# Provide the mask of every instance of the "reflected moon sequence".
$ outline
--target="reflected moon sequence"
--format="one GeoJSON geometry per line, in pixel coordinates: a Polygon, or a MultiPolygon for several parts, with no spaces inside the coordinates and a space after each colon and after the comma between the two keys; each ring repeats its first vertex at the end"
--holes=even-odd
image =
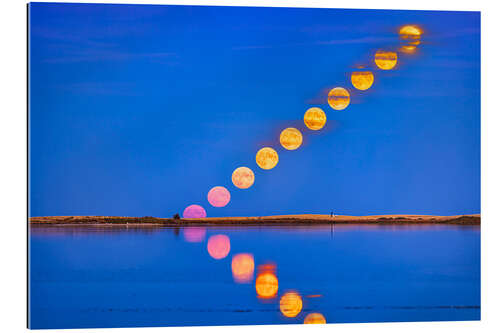
{"type": "MultiPolygon", "coordinates": [[[[258,273],[255,282],[255,289],[258,299],[267,300],[275,299],[278,295],[279,284],[276,274],[277,265],[273,263],[260,264],[257,269],[258,273]]],[[[239,253],[232,256],[231,264],[231,270],[234,282],[238,284],[247,284],[252,282],[254,276],[255,262],[253,254],[249,253],[239,253]]],[[[302,297],[297,291],[291,290],[280,296],[278,305],[281,313],[284,317],[291,318],[297,317],[301,312],[303,308],[303,302],[302,297]]],[[[207,244],[207,250],[209,254],[213,259],[220,260],[225,259],[231,251],[230,238],[224,234],[217,234],[209,237],[207,244]]],[[[189,243],[202,242],[205,238],[206,228],[194,227],[186,227],[183,230],[184,240],[189,243]]],[[[319,313],[309,313],[304,320],[304,324],[324,324],[326,321],[323,315],[319,313]]],[[[316,297],[317,295],[310,295],[309,297],[316,297]]]]}
{"type": "Polygon", "coordinates": [[[376,319],[381,321],[457,319],[477,320],[480,315],[480,289],[477,282],[480,275],[478,260],[480,256],[480,229],[469,226],[431,225],[408,226],[404,225],[345,225],[340,227],[339,235],[331,238],[329,225],[313,229],[287,226],[264,228],[259,226],[233,227],[209,226],[202,228],[193,226],[165,227],[146,226],[138,229],[127,227],[99,228],[85,231],[79,226],[70,227],[42,226],[33,230],[34,253],[41,258],[47,255],[39,249],[48,242],[52,243],[51,251],[58,254],[49,266],[35,267],[37,274],[42,274],[47,268],[60,273],[59,277],[54,274],[48,282],[35,280],[38,295],[35,301],[38,307],[47,307],[46,295],[54,293],[56,298],[73,301],[77,310],[68,310],[52,305],[49,315],[49,320],[60,320],[60,311],[76,320],[90,308],[97,309],[91,315],[89,325],[113,325],[125,319],[139,326],[146,323],[144,313],[162,311],[155,324],[174,323],[181,325],[203,324],[275,324],[284,323],[323,324],[327,322],[348,322],[358,315],[365,321],[376,319]],[[88,260],[97,260],[99,265],[93,276],[103,280],[79,291],[66,281],[82,281],[80,266],[68,269],[69,258],[75,259],[74,254],[63,251],[70,246],[76,246],[84,256],[76,264],[88,265],[88,260]],[[145,288],[137,286],[143,281],[149,283],[152,277],[166,280],[145,288]],[[407,263],[396,275],[392,269],[394,261],[407,263]],[[137,269],[130,270],[130,262],[122,257],[130,257],[140,263],[137,269]],[[437,241],[432,248],[425,247],[430,233],[437,241]],[[108,251],[110,237],[117,239],[115,251],[108,251]],[[109,263],[116,266],[116,276],[109,279],[109,263]],[[52,278],[67,282],[60,284],[61,292],[55,290],[52,278]],[[384,251],[371,251],[382,242],[388,243],[384,251]],[[301,240],[315,245],[296,249],[301,240]],[[122,315],[117,318],[109,317],[108,308],[122,315]],[[102,254],[87,253],[90,244],[102,254]],[[455,252],[456,248],[469,248],[471,253],[455,252]],[[138,251],[132,244],[144,244],[144,251],[138,251]],[[370,274],[370,279],[359,272],[359,267],[370,274]],[[446,277],[447,287],[436,276],[446,277]],[[78,299],[70,299],[75,291],[80,293],[78,299]],[[293,255],[297,249],[300,253],[300,259],[293,255]],[[130,291],[137,293],[137,297],[129,296],[130,291]],[[357,264],[352,265],[352,260],[362,260],[357,264]],[[95,304],[95,297],[99,297],[100,304],[95,304]],[[60,233],[70,235],[65,240],[60,233]],[[277,263],[264,264],[275,259],[277,263]],[[462,290],[458,294],[449,291],[462,290]]]}
{"type": "MultiPolygon", "coordinates": [[[[368,313],[367,319],[377,318],[380,314],[398,319],[418,318],[428,304],[437,305],[437,315],[431,319],[453,319],[461,311],[479,311],[473,288],[466,284],[478,281],[475,252],[480,250],[480,238],[454,225],[446,235],[439,235],[446,227],[440,226],[435,236],[438,241],[428,248],[429,229],[418,229],[413,234],[404,226],[363,226],[361,231],[339,231],[333,241],[333,219],[327,230],[310,228],[283,226],[267,228],[263,225],[228,227],[215,226],[199,227],[191,220],[183,222],[176,213],[173,226],[122,227],[105,225],[94,240],[81,236],[81,230],[72,230],[69,241],[48,233],[51,239],[33,238],[33,256],[42,257],[55,252],[55,263],[46,263],[41,260],[31,267],[35,272],[30,278],[37,289],[34,295],[42,299],[37,305],[44,317],[53,304],[59,304],[54,319],[63,321],[69,307],[77,309],[75,317],[97,318],[106,314],[102,322],[106,323],[123,314],[122,323],[144,324],[140,319],[154,317],[153,313],[162,320],[204,324],[217,317],[223,321],[230,317],[257,322],[289,322],[309,324],[326,324],[327,320],[352,320],[368,313]],[[99,265],[86,276],[80,273],[93,261],[99,265]],[[383,243],[399,251],[374,251],[383,243]],[[276,264],[259,264],[269,259],[280,263],[279,273],[276,264]],[[404,305],[394,311],[398,314],[387,314],[395,304],[404,305]],[[44,246],[55,239],[55,246],[48,251],[44,246]],[[80,288],[86,277],[91,281],[85,288],[80,288]],[[110,237],[121,237],[118,242],[110,244],[110,237]],[[402,269],[394,274],[395,263],[402,269]],[[341,311],[345,317],[336,318],[341,311]],[[79,300],[88,301],[80,306],[79,300]],[[98,303],[96,295],[102,295],[98,303]]],[[[279,162],[278,150],[282,148],[299,156],[305,150],[304,135],[312,134],[306,130],[302,131],[301,114],[308,107],[303,117],[304,124],[310,131],[319,131],[326,127],[327,116],[324,110],[310,105],[321,105],[331,118],[349,116],[349,112],[340,114],[329,109],[342,111],[373,86],[376,73],[378,85],[384,71],[396,69],[407,59],[404,54],[414,54],[424,46],[421,28],[415,25],[405,25],[399,29],[396,53],[392,48],[382,49],[369,54],[370,70],[345,71],[347,82],[326,82],[325,86],[345,85],[321,92],[321,102],[306,102],[305,92],[298,90],[298,103],[289,107],[299,109],[298,114],[290,115],[293,124],[276,124],[275,131],[281,130],[278,147],[276,134],[270,145],[277,148],[263,147],[255,154],[255,162],[262,170],[272,170],[279,162]]],[[[240,193],[236,189],[249,189],[254,185],[256,176],[251,168],[241,165],[249,162],[242,157],[242,161],[231,161],[231,182],[235,188],[229,186],[229,170],[221,183],[217,182],[196,193],[194,199],[182,204],[182,217],[186,219],[205,219],[209,209],[227,207],[240,193]],[[210,205],[200,201],[206,199],[210,205]]],[[[261,212],[272,208],[249,200],[242,202],[249,208],[261,212]]],[[[256,150],[249,148],[247,157],[251,161],[256,150]]],[[[326,73],[311,73],[312,77],[330,74],[326,73]]],[[[255,195],[254,188],[244,193],[255,195]]],[[[310,86],[324,87],[312,81],[310,86]]],[[[268,174],[276,174],[282,168],[278,168],[268,174]]],[[[282,101],[269,102],[270,107],[282,101]]],[[[229,98],[226,104],[236,101],[229,98]]],[[[340,204],[333,202],[333,209],[340,204]]],[[[220,216],[231,212],[226,210],[220,216]]]]}
{"type": "MultiPolygon", "coordinates": [[[[265,300],[269,300],[276,299],[278,295],[279,285],[276,273],[277,266],[274,263],[260,264],[257,269],[258,273],[255,282],[255,290],[258,299],[265,300]]],[[[255,262],[253,254],[249,253],[239,253],[234,255],[231,260],[231,270],[234,282],[238,284],[247,284],[252,282],[254,276],[255,262]]],[[[281,295],[278,305],[281,313],[284,317],[291,318],[297,317],[302,312],[303,306],[302,296],[297,291],[289,290],[281,295]]],[[[217,234],[209,237],[207,244],[207,250],[212,259],[221,260],[227,257],[231,250],[230,239],[226,234],[217,234]]],[[[204,240],[206,232],[206,228],[192,227],[186,227],[183,231],[185,242],[200,242],[204,240]]],[[[303,324],[325,324],[326,321],[323,315],[319,313],[309,313],[304,320],[303,324]]],[[[316,297],[317,295],[310,295],[306,297],[316,297]]]]}
{"type": "MultiPolygon", "coordinates": [[[[279,285],[275,265],[259,265],[255,279],[255,289],[257,297],[264,300],[279,299],[279,311],[284,317],[291,318],[297,317],[303,310],[303,299],[297,291],[287,291],[278,298],[279,285]]],[[[234,254],[231,260],[231,270],[234,282],[238,284],[245,284],[250,283],[254,280],[255,262],[254,256],[250,253],[234,254]]],[[[207,244],[207,250],[211,258],[218,260],[224,259],[229,255],[231,247],[229,238],[225,235],[214,235],[209,238],[207,244]]],[[[421,30],[415,26],[404,26],[399,31],[399,36],[402,43],[400,51],[404,53],[414,53],[420,42],[421,30]]],[[[335,87],[328,92],[327,104],[333,109],[339,111],[346,109],[351,101],[351,94],[345,87],[335,87]]],[[[280,145],[287,150],[296,150],[303,144],[303,135],[299,129],[292,127],[287,127],[281,132],[279,138],[280,145]]],[[[320,107],[310,107],[304,114],[304,124],[309,130],[316,131],[321,130],[325,126],[327,118],[326,114],[320,107]]],[[[279,161],[279,156],[276,150],[270,147],[263,147],[256,152],[255,159],[256,163],[261,169],[268,170],[275,168],[279,161]]],[[[350,79],[352,86],[359,91],[365,91],[371,88],[374,82],[374,73],[370,70],[361,69],[351,72],[350,79]]],[[[240,189],[249,189],[254,183],[256,177],[250,168],[241,166],[234,170],[231,179],[234,186],[240,189]]],[[[374,55],[373,59],[377,68],[384,70],[390,70],[395,68],[398,62],[398,54],[392,51],[378,50],[374,55]]],[[[228,190],[222,186],[214,186],[208,193],[207,198],[209,203],[214,207],[224,207],[231,201],[231,196],[228,190]]],[[[198,228],[191,231],[184,230],[184,240],[192,243],[204,241],[206,232],[203,228],[198,228]]],[[[304,314],[303,324],[325,324],[326,320],[323,314],[316,312],[304,314]]],[[[190,205],[184,212],[183,217],[207,217],[204,208],[199,205],[190,205]]]]}

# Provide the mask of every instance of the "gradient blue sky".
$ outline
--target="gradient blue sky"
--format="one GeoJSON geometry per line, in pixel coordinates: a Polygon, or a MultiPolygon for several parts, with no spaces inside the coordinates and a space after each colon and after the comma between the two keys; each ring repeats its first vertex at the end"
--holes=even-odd
{"type": "Polygon", "coordinates": [[[129,5],[55,4],[31,3],[30,10],[30,216],[55,215],[104,215],[169,217],[193,203],[202,204],[210,216],[229,216],[312,213],[359,215],[397,213],[450,215],[480,212],[480,14],[476,12],[407,11],[129,5]],[[353,90],[348,75],[358,64],[373,68],[373,54],[378,48],[395,49],[399,45],[397,29],[404,24],[418,24],[425,30],[419,50],[415,55],[400,55],[398,66],[392,71],[375,70],[375,85],[366,92],[353,90]],[[340,85],[350,90],[353,102],[345,111],[334,111],[325,103],[327,90],[340,85]],[[287,151],[279,146],[279,131],[293,125],[304,133],[304,145],[296,151],[287,151]],[[319,132],[308,131],[301,121],[305,110],[317,105],[327,113],[327,126],[319,132]],[[265,144],[275,148],[281,158],[276,168],[266,171],[256,167],[255,152],[265,144]],[[252,167],[257,178],[251,189],[239,190],[231,184],[231,172],[238,166],[252,167]],[[205,199],[209,188],[219,185],[229,188],[233,200],[224,208],[212,208],[205,199]]]}

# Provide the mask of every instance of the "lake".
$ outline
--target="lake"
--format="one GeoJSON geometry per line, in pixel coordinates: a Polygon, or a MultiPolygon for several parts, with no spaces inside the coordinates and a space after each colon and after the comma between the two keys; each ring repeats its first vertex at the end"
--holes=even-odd
{"type": "Polygon", "coordinates": [[[480,227],[447,225],[370,225],[171,227],[103,226],[30,226],[29,324],[31,328],[68,328],[267,324],[295,324],[314,319],[331,323],[412,321],[480,320],[480,227]]]}

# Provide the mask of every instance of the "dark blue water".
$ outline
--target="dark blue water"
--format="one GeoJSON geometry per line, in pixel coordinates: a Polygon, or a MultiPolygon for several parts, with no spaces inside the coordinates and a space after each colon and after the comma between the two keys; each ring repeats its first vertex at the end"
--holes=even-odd
{"type": "Polygon", "coordinates": [[[65,328],[155,326],[301,323],[309,313],[321,313],[328,323],[346,322],[423,321],[450,320],[480,320],[480,227],[435,225],[379,226],[357,225],[353,226],[291,227],[210,227],[204,229],[115,227],[30,227],[30,328],[65,328]],[[278,293],[270,298],[257,297],[256,276],[268,270],[278,281],[278,293]],[[301,296],[302,307],[296,316],[286,317],[280,310],[280,298],[291,289],[301,296]],[[232,258],[239,253],[247,253],[247,259],[253,256],[254,270],[245,265],[242,274],[232,268],[232,258]]]}

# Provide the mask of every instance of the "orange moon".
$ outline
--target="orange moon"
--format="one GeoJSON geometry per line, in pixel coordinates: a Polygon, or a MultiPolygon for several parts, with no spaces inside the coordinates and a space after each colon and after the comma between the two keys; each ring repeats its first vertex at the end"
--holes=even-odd
{"type": "Polygon", "coordinates": [[[281,297],[280,302],[280,310],[284,316],[289,317],[295,317],[301,312],[302,308],[302,299],[300,295],[298,293],[294,292],[287,292],[281,297]]]}
{"type": "Polygon", "coordinates": [[[232,176],[232,181],[235,186],[241,189],[246,189],[252,186],[254,182],[255,177],[253,171],[250,169],[246,167],[239,167],[233,171],[232,176]]]}
{"type": "Polygon", "coordinates": [[[313,108],[308,109],[304,115],[304,122],[307,127],[312,130],[319,130],[323,128],[326,122],[326,115],[324,111],[320,108],[316,107],[311,107],[313,108]]]}
{"type": "Polygon", "coordinates": [[[259,150],[256,155],[256,162],[260,168],[267,170],[274,168],[277,164],[279,159],[278,156],[277,152],[273,149],[269,147],[264,147],[259,150]]]}
{"type": "MultiPolygon", "coordinates": [[[[417,41],[420,39],[422,32],[420,28],[416,26],[412,25],[407,25],[400,28],[399,33],[400,37],[405,40],[408,40],[412,42],[417,41]]],[[[418,45],[418,42],[417,44],[414,45],[418,45]]]]}
{"type": "Polygon", "coordinates": [[[303,139],[301,132],[298,129],[294,128],[287,128],[281,132],[280,137],[280,142],[283,147],[288,150],[294,150],[300,147],[302,143],[303,139]]]}
{"type": "Polygon", "coordinates": [[[376,52],[374,59],[376,65],[381,69],[385,70],[389,70],[395,67],[397,63],[397,54],[396,52],[384,51],[380,50],[376,52]]]}
{"type": "Polygon", "coordinates": [[[370,71],[356,71],[351,74],[351,81],[354,87],[358,89],[359,90],[365,90],[369,89],[372,85],[374,81],[374,76],[372,72],[370,71]]]}
{"type": "Polygon", "coordinates": [[[400,51],[404,53],[409,53],[407,54],[414,53],[416,50],[416,46],[414,45],[403,45],[402,47],[401,45],[400,51]]]}
{"type": "Polygon", "coordinates": [[[349,104],[350,102],[350,96],[348,91],[344,88],[340,87],[336,87],[331,90],[328,95],[328,102],[331,107],[336,110],[342,110],[346,108],[349,104]]]}
{"type": "Polygon", "coordinates": [[[207,248],[208,251],[210,256],[215,259],[222,259],[226,257],[229,253],[230,249],[230,242],[229,238],[225,235],[219,234],[220,235],[215,235],[210,237],[208,241],[207,248]]]}
{"type": "Polygon", "coordinates": [[[422,32],[420,28],[416,26],[412,25],[407,25],[400,28],[399,34],[401,41],[405,44],[401,46],[400,51],[404,53],[410,54],[416,52],[416,46],[420,44],[420,39],[422,32]]]}
{"type": "Polygon", "coordinates": [[[326,324],[326,320],[324,316],[320,313],[311,313],[307,315],[304,320],[304,324],[326,324]]]}
{"type": "Polygon", "coordinates": [[[264,272],[258,274],[255,285],[256,291],[258,296],[262,298],[272,298],[276,296],[278,289],[278,280],[276,276],[273,272],[264,272]]]}
{"type": "Polygon", "coordinates": [[[233,277],[236,283],[247,283],[253,280],[253,276],[255,264],[254,263],[254,258],[252,254],[242,253],[233,256],[231,266],[233,277]]]}

